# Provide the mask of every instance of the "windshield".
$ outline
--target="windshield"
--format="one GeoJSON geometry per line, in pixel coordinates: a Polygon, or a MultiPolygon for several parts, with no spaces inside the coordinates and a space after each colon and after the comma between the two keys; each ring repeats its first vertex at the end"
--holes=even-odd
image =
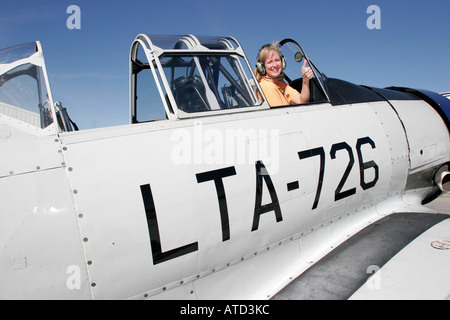
{"type": "Polygon", "coordinates": [[[52,120],[50,106],[47,95],[46,87],[43,83],[43,77],[41,68],[31,64],[25,64],[13,69],[6,73],[0,76],[0,113],[14,118],[40,128],[44,128],[51,124],[52,120]]]}
{"type": "Polygon", "coordinates": [[[131,51],[130,78],[130,119],[131,123],[154,121],[158,120],[190,118],[209,114],[230,113],[267,108],[249,63],[239,43],[233,37],[183,36],[167,36],[155,35],[151,36],[140,34],[136,38],[132,45],[131,51]]]}
{"type": "Polygon", "coordinates": [[[310,102],[326,102],[329,100],[325,89],[323,76],[311,60],[307,57],[305,53],[298,43],[291,39],[285,39],[280,42],[281,50],[286,62],[286,67],[284,71],[285,79],[289,84],[293,88],[300,92],[302,89],[302,67],[306,58],[307,62],[307,66],[311,67],[314,73],[314,78],[310,82],[310,102]]]}
{"type": "Polygon", "coordinates": [[[166,56],[161,59],[161,63],[178,107],[182,111],[189,113],[195,112],[251,106],[258,104],[256,95],[248,85],[248,79],[252,77],[245,72],[240,63],[238,55],[198,55],[194,56],[178,55],[166,56]]]}
{"type": "Polygon", "coordinates": [[[27,58],[34,54],[37,50],[36,45],[33,41],[32,43],[30,43],[19,45],[13,47],[7,48],[0,50],[0,64],[8,64],[15,61],[22,59],[27,58]]]}
{"type": "Polygon", "coordinates": [[[51,114],[51,111],[42,68],[38,65],[34,64],[40,58],[33,59],[33,55],[37,52],[37,48],[36,43],[30,43],[0,50],[0,68],[3,72],[0,76],[0,113],[40,128],[45,128],[53,122],[51,114]],[[29,58],[33,63],[26,63],[26,59],[22,65],[18,60],[29,58]]]}

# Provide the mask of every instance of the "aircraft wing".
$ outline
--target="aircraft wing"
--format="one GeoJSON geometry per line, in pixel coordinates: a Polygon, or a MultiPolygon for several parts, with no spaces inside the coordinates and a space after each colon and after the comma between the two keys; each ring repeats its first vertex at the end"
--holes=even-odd
{"type": "Polygon", "coordinates": [[[450,278],[448,275],[448,267],[450,264],[450,238],[447,233],[450,227],[450,219],[446,219],[429,229],[408,245],[396,255],[373,276],[377,278],[373,282],[371,277],[350,299],[440,299],[450,299],[450,278]]]}
{"type": "Polygon", "coordinates": [[[274,297],[277,300],[306,299],[417,299],[447,299],[450,292],[450,277],[444,272],[449,264],[450,258],[448,230],[450,225],[450,216],[446,214],[408,213],[398,213],[386,217],[366,228],[345,242],[314,265],[274,297]]]}

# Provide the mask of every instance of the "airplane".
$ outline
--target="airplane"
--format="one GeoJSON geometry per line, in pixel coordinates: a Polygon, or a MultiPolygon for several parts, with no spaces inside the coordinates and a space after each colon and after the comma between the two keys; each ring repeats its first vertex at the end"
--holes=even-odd
{"type": "MultiPolygon", "coordinates": [[[[425,204],[450,191],[450,101],[438,93],[401,87],[375,88],[328,77],[320,71],[296,41],[288,38],[280,42],[286,62],[285,78],[295,89],[300,87],[299,73],[305,58],[313,73],[310,103],[271,108],[267,102],[241,44],[233,37],[138,34],[132,43],[129,62],[130,124],[79,131],[61,102],[54,101],[40,41],[7,48],[0,51],[0,210],[0,298],[5,299],[171,299],[181,300],[274,299],[280,291],[363,231],[399,213],[436,216],[425,204]]],[[[413,241],[381,267],[383,284],[393,298],[413,297],[446,299],[449,295],[448,266],[450,219],[443,217],[421,235],[427,237],[425,241],[413,241]],[[400,255],[432,263],[434,270],[424,269],[421,263],[407,264],[413,278],[405,290],[393,289],[398,281],[385,282],[401,264],[395,262],[400,255]],[[438,285],[428,278],[441,269],[438,285]]],[[[362,282],[352,298],[379,298],[386,290],[367,292],[362,282]]]]}

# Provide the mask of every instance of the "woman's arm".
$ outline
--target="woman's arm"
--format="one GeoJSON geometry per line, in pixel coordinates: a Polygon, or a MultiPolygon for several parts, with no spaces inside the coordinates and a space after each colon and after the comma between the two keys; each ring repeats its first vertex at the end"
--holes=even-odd
{"type": "Polygon", "coordinates": [[[301,93],[300,93],[292,98],[291,103],[292,104],[299,104],[308,103],[310,99],[310,86],[309,84],[311,79],[313,78],[314,74],[311,68],[307,66],[307,62],[305,58],[302,68],[302,77],[303,75],[302,88],[301,93]]]}

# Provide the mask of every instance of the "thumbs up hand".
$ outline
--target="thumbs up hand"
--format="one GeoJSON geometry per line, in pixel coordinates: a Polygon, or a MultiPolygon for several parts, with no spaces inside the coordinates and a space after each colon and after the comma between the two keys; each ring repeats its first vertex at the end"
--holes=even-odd
{"type": "Polygon", "coordinates": [[[301,71],[302,75],[304,80],[309,80],[313,78],[314,74],[311,68],[309,67],[307,67],[307,61],[305,58],[304,61],[301,71]]]}

